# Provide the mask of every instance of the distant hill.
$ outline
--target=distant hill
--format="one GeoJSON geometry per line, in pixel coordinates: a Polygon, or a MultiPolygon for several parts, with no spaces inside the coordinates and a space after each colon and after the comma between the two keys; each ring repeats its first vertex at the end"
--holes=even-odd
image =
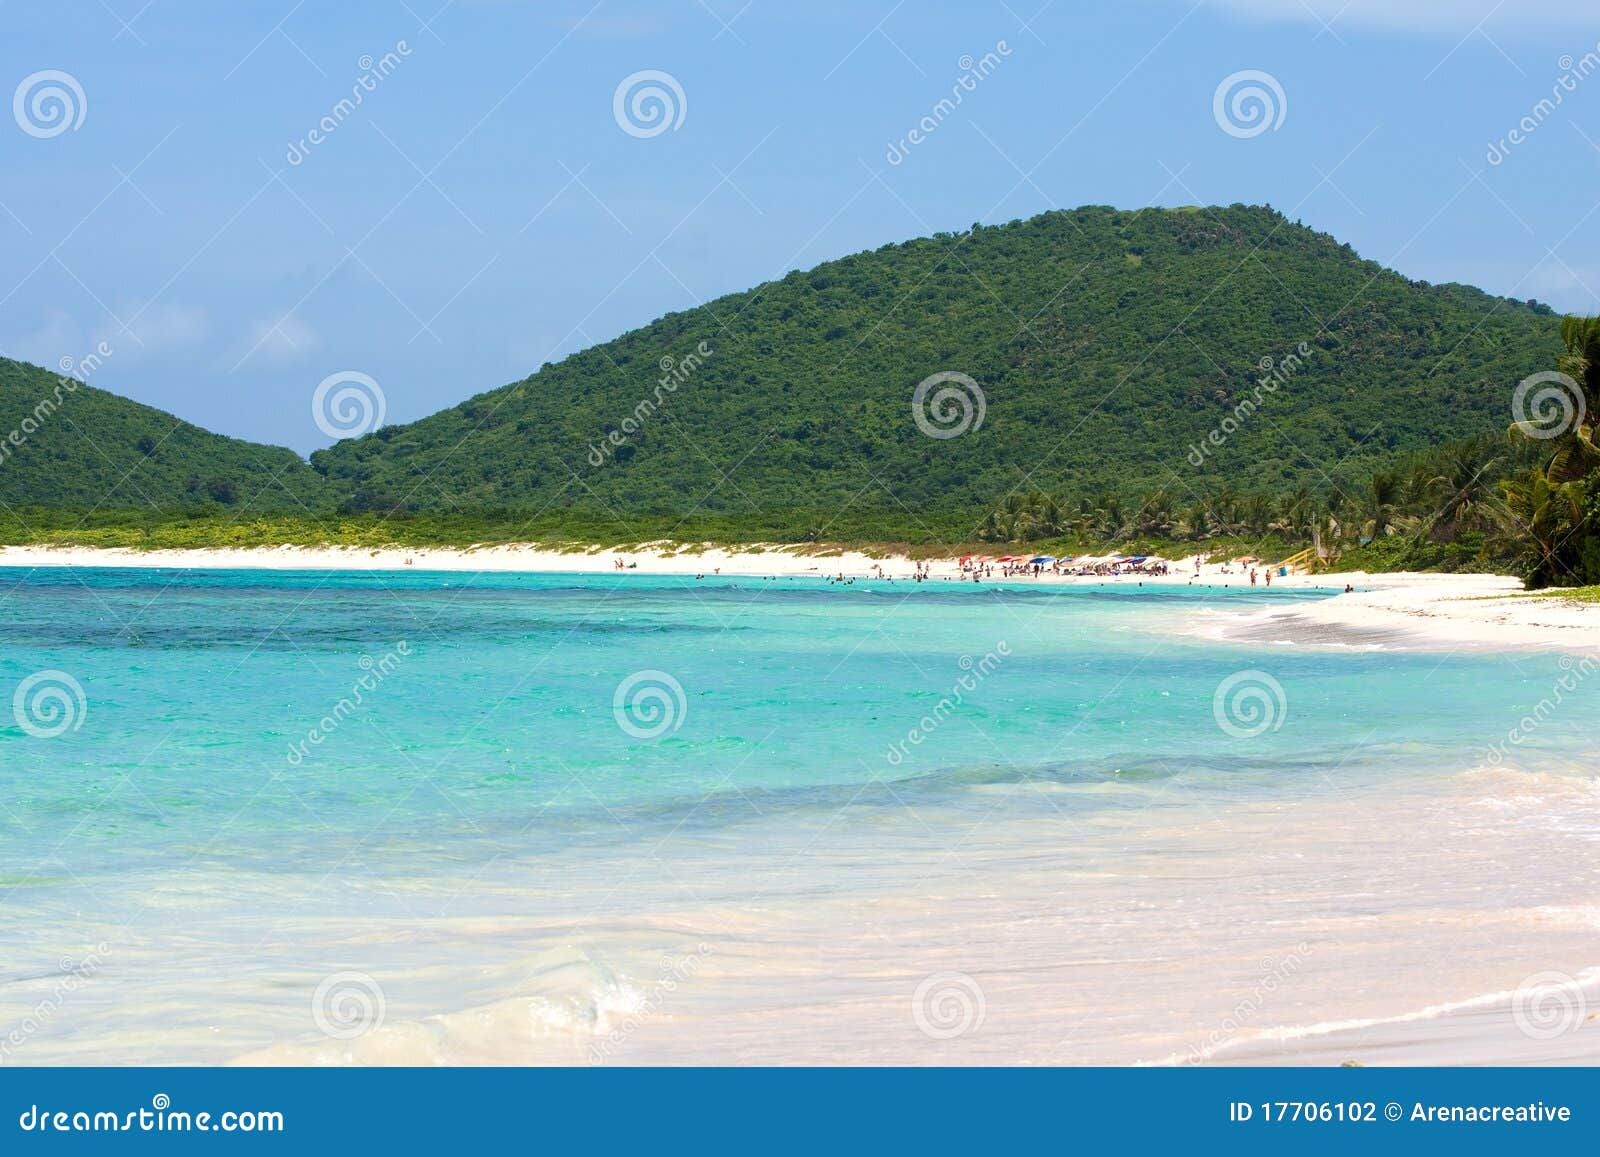
{"type": "Polygon", "coordinates": [[[1264,207],[1128,211],[1091,207],[892,245],[821,265],[662,319],[426,418],[332,446],[311,456],[347,505],[366,510],[508,509],[633,514],[878,511],[900,523],[917,511],[982,511],[1013,489],[1047,490],[1068,500],[1099,492],[1282,490],[1361,475],[1403,452],[1508,424],[1511,389],[1559,349],[1558,320],[1546,307],[1493,297],[1471,287],[1413,282],[1264,207]],[[956,438],[930,438],[912,419],[917,384],[941,370],[967,374],[983,392],[983,424],[956,438]],[[1238,424],[1220,446],[1202,442],[1232,417],[1238,424]],[[1267,358],[1282,381],[1262,393],[1267,358]],[[1259,410],[1238,420],[1237,406],[1259,398],[1259,410]],[[682,380],[661,388],[668,363],[682,380]]]}
{"type": "Polygon", "coordinates": [[[1171,498],[1358,487],[1373,469],[1450,439],[1507,429],[1515,383],[1550,364],[1560,348],[1559,321],[1547,307],[1493,297],[1471,287],[1413,282],[1264,207],[1128,211],[1091,207],[881,247],[676,313],[427,418],[335,444],[304,462],[290,451],[213,435],[170,415],[82,384],[42,417],[34,409],[61,385],[56,373],[0,359],[0,501],[9,506],[177,511],[407,513],[453,519],[467,535],[475,518],[535,516],[581,533],[600,524],[673,526],[690,513],[702,524],[801,537],[808,526],[901,535],[935,522],[957,535],[1015,491],[1045,492],[1066,503],[1167,492],[1171,498]],[[919,413],[912,409],[918,385],[940,374],[919,413]]]}
{"type": "Polygon", "coordinates": [[[48,507],[176,513],[186,509],[221,507],[263,512],[289,512],[332,503],[332,494],[325,481],[291,450],[215,435],[166,413],[39,367],[0,358],[0,500],[8,507],[48,507]]]}

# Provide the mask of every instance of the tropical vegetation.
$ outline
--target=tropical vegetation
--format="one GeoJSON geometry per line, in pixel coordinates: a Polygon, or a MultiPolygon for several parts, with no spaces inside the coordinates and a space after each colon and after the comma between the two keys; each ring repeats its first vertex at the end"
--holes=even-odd
{"type": "Polygon", "coordinates": [[[1600,583],[1600,319],[1559,318],[1545,306],[1406,279],[1265,207],[1126,212],[1092,207],[908,242],[834,261],[660,320],[424,419],[341,442],[310,457],[208,433],[160,411],[23,363],[0,360],[0,538],[10,543],[64,541],[126,546],[547,543],[852,543],[884,549],[1196,550],[1288,557],[1327,569],[1516,569],[1535,587],[1600,583]]]}

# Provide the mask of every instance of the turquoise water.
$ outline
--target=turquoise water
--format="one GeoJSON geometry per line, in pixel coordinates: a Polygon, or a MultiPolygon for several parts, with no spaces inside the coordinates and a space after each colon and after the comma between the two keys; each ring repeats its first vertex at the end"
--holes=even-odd
{"type": "MultiPolygon", "coordinates": [[[[53,704],[21,702],[0,717],[0,896],[8,915],[0,934],[7,974],[32,977],[98,942],[126,943],[127,971],[78,1003],[97,1015],[57,1016],[20,1055],[48,1060],[116,1038],[164,1059],[219,1059],[303,1034],[306,1025],[276,1019],[268,993],[342,962],[371,970],[403,958],[389,999],[412,1015],[440,1014],[490,1000],[448,942],[364,952],[349,945],[352,925],[305,925],[304,896],[372,931],[464,916],[561,920],[661,910],[667,879],[726,914],[749,900],[746,872],[763,850],[820,839],[809,886],[827,893],[883,883],[855,874],[876,843],[908,855],[960,845],[973,825],[1047,841],[1006,849],[1009,865],[1056,848],[1090,848],[1093,828],[1118,815],[1307,801],[1448,779],[1474,768],[1565,671],[1558,657],[1213,642],[1204,625],[1322,594],[1121,585],[1041,589],[941,583],[397,573],[74,570],[0,572],[0,704],[40,671],[65,690],[53,704]],[[215,976],[260,973],[228,1039],[207,1044],[200,1031],[231,998],[215,976]],[[1242,671],[1266,714],[1218,722],[1217,688],[1242,671]],[[608,870],[657,882],[631,901],[608,870]]],[[[1517,752],[1543,770],[1586,771],[1585,712],[1573,708],[1546,721],[1517,752]]],[[[513,952],[500,940],[471,963],[513,952]]]]}

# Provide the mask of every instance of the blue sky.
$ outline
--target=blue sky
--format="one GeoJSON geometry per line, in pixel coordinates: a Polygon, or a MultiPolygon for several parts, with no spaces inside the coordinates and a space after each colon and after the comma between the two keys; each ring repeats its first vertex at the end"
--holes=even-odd
{"type": "Polygon", "coordinates": [[[1264,201],[1414,278],[1463,281],[1574,311],[1600,309],[1600,72],[1569,83],[1558,107],[1534,110],[1600,43],[1592,0],[1203,0],[798,3],[455,0],[288,1],[75,0],[73,4],[1,3],[0,96],[17,95],[0,129],[0,353],[48,365],[110,347],[92,381],[224,433],[311,450],[331,440],[315,424],[309,399],[327,375],[354,369],[380,383],[390,423],[419,417],[654,318],[829,258],[917,235],[1089,203],[1126,207],[1264,201]],[[1218,123],[1213,100],[1224,78],[1247,69],[1269,74],[1282,94],[1277,127],[1218,123]],[[672,127],[618,122],[613,100],[623,79],[647,69],[671,76],[672,127]],[[895,164],[887,156],[986,53],[998,62],[895,164]],[[61,121],[29,99],[54,85],[72,107],[61,121]],[[1492,165],[1486,154],[1527,116],[1537,125],[1492,165]],[[309,132],[330,115],[336,127],[305,148],[309,132]],[[359,106],[334,113],[367,75],[359,106]]]}

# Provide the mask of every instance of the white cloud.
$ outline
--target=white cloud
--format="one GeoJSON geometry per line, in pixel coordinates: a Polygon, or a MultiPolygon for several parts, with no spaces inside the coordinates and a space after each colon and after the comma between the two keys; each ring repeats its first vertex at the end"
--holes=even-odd
{"type": "Polygon", "coordinates": [[[1518,291],[1519,296],[1531,296],[1548,301],[1557,308],[1590,312],[1600,305],[1600,266],[1579,264],[1573,265],[1551,258],[1543,262],[1528,275],[1518,291]]]}
{"type": "Polygon", "coordinates": [[[15,360],[28,362],[51,369],[59,369],[63,358],[77,359],[86,352],[87,343],[77,322],[66,311],[52,311],[41,325],[30,332],[0,337],[0,355],[15,360]]]}
{"type": "Polygon", "coordinates": [[[236,368],[253,359],[260,359],[271,364],[284,365],[301,359],[322,348],[322,337],[316,329],[290,313],[281,317],[258,320],[252,323],[248,341],[235,364],[236,368]]]}
{"type": "Polygon", "coordinates": [[[1326,22],[1336,32],[1344,28],[1364,27],[1410,32],[1464,35],[1481,25],[1488,31],[1510,31],[1535,25],[1542,29],[1557,27],[1571,29],[1574,40],[1583,43],[1595,39],[1584,30],[1593,27],[1595,0],[1212,0],[1219,7],[1258,19],[1311,24],[1319,28],[1326,22]]]}
{"type": "Polygon", "coordinates": [[[209,316],[203,307],[174,304],[132,302],[117,305],[117,315],[126,326],[126,331],[108,321],[108,325],[94,337],[97,342],[103,340],[113,348],[131,357],[187,349],[204,341],[210,330],[209,316]]]}

